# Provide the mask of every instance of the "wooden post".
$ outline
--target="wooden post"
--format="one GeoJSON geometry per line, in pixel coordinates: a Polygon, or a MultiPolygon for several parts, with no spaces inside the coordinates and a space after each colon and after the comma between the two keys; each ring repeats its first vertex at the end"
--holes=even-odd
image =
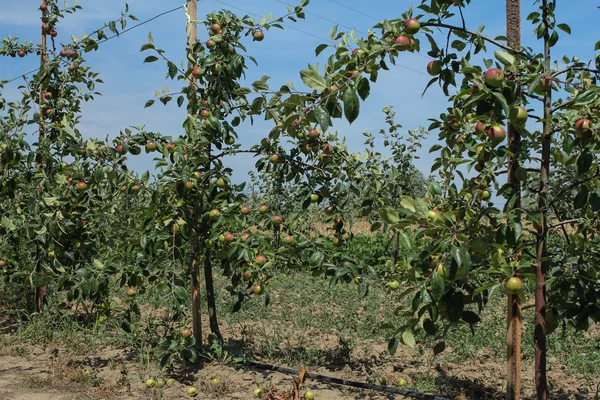
{"type": "MultiPolygon", "coordinates": [[[[41,139],[45,136],[45,109],[43,105],[45,101],[44,95],[45,87],[43,80],[40,82],[39,95],[39,102],[40,116],[39,129],[40,145],[42,141],[41,139]]],[[[35,306],[36,312],[41,312],[47,300],[48,292],[48,288],[46,284],[43,284],[35,288],[35,306]]],[[[47,62],[47,43],[47,37],[46,32],[42,29],[41,33],[40,52],[40,68],[43,77],[44,66],[47,62]]],[[[36,273],[42,273],[42,258],[48,256],[45,254],[40,254],[38,246],[38,258],[36,261],[36,273]]],[[[42,18],[46,17],[48,13],[46,9],[42,9],[42,18]]],[[[40,163],[45,164],[45,160],[42,156],[39,161],[40,163]]],[[[41,5],[47,5],[46,0],[42,0],[41,5]]],[[[38,153],[42,150],[38,146],[38,153]]]]}
{"type": "MultiPolygon", "coordinates": [[[[520,374],[521,370],[521,306],[518,294],[508,294],[507,313],[507,381],[506,400],[520,400],[521,380],[520,374]]],[[[511,195],[517,197],[514,204],[517,209],[521,207],[521,186],[516,174],[519,167],[519,161],[518,159],[521,147],[521,140],[519,131],[509,122],[508,127],[508,139],[509,151],[513,154],[509,156],[508,165],[507,183],[512,187],[511,195]]],[[[507,41],[509,46],[514,49],[520,49],[521,43],[521,27],[520,0],[506,0],[506,25],[507,41]]]]}
{"type": "MultiPolygon", "coordinates": [[[[193,333],[196,346],[202,346],[201,299],[200,263],[198,261],[198,217],[195,207],[192,211],[192,223],[190,227],[190,266],[192,273],[192,317],[193,333]]],[[[187,9],[188,25],[185,27],[188,35],[188,45],[189,51],[192,51],[193,47],[197,40],[197,0],[187,0],[187,9]]],[[[193,75],[189,77],[191,88],[195,90],[196,80],[193,75]]],[[[188,61],[189,68],[193,68],[192,62],[188,61]]]]}

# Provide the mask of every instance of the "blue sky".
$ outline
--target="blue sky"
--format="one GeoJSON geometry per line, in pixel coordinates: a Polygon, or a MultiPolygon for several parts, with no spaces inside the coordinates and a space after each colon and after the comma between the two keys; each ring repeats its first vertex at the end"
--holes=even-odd
{"type": "MultiPolygon", "coordinates": [[[[176,136],[180,133],[185,111],[172,104],[168,106],[156,105],[148,109],[143,108],[146,101],[153,98],[156,90],[179,88],[178,82],[165,81],[165,67],[163,63],[142,64],[148,53],[139,53],[140,46],[147,41],[148,31],[152,33],[157,46],[167,51],[166,56],[178,63],[184,59],[185,29],[185,12],[179,10],[103,44],[98,52],[85,55],[88,61],[106,83],[97,88],[103,95],[92,102],[84,105],[82,122],[79,128],[86,137],[113,136],[126,127],[144,125],[146,129],[176,136]]],[[[340,31],[353,26],[360,36],[379,20],[397,18],[415,2],[402,0],[347,1],[313,0],[307,8],[306,20],[285,24],[294,29],[268,31],[262,43],[248,43],[248,52],[258,60],[259,68],[253,67],[247,75],[250,82],[265,74],[271,76],[270,85],[275,87],[292,80],[298,88],[303,87],[298,73],[310,63],[324,60],[315,58],[314,50],[317,45],[329,42],[329,29],[338,22],[340,31]],[[356,12],[337,3],[341,3],[361,12],[356,12]]],[[[439,88],[433,85],[423,98],[421,94],[430,77],[424,71],[429,58],[425,53],[428,44],[424,40],[422,55],[403,53],[398,59],[399,65],[381,73],[378,83],[372,86],[370,99],[361,104],[361,116],[351,126],[336,119],[334,129],[346,138],[350,150],[357,152],[363,149],[364,131],[376,132],[385,125],[381,108],[393,104],[397,113],[397,121],[407,130],[429,125],[427,118],[439,116],[448,105],[439,88]]],[[[593,58],[593,46],[598,37],[594,34],[600,12],[592,0],[574,0],[558,4],[559,21],[571,25],[572,37],[562,33],[561,40],[554,50],[555,59],[566,54],[574,55],[586,60],[593,58]]],[[[83,10],[68,17],[59,27],[58,43],[68,43],[70,35],[81,36],[118,17],[125,4],[123,0],[80,0],[83,10]]],[[[0,37],[11,35],[36,42],[39,37],[39,0],[4,1],[0,22],[0,37]]],[[[297,4],[292,0],[200,0],[199,16],[218,9],[227,8],[239,15],[247,14],[260,16],[271,13],[277,16],[286,13],[286,3],[297,4]]],[[[504,35],[504,3],[500,1],[475,0],[465,11],[467,26],[473,29],[484,23],[487,36],[504,35]]],[[[143,21],[186,1],[129,0],[130,12],[143,21]]],[[[37,67],[37,57],[0,59],[0,79],[11,78],[37,67]]],[[[259,121],[254,126],[246,125],[239,130],[241,143],[246,146],[256,143],[270,131],[272,122],[259,121]]],[[[434,131],[424,143],[417,166],[428,176],[434,157],[427,151],[438,139],[434,131]]],[[[236,171],[234,181],[245,180],[248,166],[254,164],[251,157],[240,155],[228,162],[236,171]]],[[[533,0],[523,0],[523,35],[525,44],[534,44],[526,15],[536,7],[533,0]]],[[[139,156],[128,163],[137,170],[152,169],[152,159],[147,156],[139,156]]],[[[18,81],[7,86],[3,91],[5,97],[16,98],[18,81]]],[[[201,29],[200,40],[206,40],[207,34],[201,29]]],[[[473,62],[481,62],[480,56],[473,62]]]]}

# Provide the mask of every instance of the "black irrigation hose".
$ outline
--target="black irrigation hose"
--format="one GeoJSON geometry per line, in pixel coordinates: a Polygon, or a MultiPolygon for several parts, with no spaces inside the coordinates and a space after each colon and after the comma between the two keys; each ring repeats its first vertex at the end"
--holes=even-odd
{"type": "MultiPolygon", "coordinates": [[[[412,398],[423,400],[451,400],[451,399],[434,395],[421,393],[409,390],[392,387],[377,385],[354,381],[338,378],[321,375],[307,371],[310,378],[318,381],[341,385],[350,386],[359,388],[379,391],[401,395],[412,398]]],[[[266,364],[250,361],[246,364],[250,367],[263,370],[270,370],[293,375],[297,375],[298,371],[291,369],[268,364],[266,364]]]]}

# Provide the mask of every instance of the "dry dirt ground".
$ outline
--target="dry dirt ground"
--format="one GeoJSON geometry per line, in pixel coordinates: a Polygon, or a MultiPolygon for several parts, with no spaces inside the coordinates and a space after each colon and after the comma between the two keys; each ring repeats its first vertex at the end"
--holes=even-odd
{"type": "MultiPolygon", "coordinates": [[[[141,363],[128,360],[127,352],[101,348],[94,356],[75,357],[66,349],[40,349],[11,346],[0,349],[0,400],[61,400],[106,399],[171,399],[190,398],[185,391],[191,386],[198,388],[195,399],[253,399],[253,390],[259,387],[266,389],[275,388],[281,392],[291,390],[294,377],[286,374],[245,369],[237,369],[217,363],[204,365],[201,369],[179,376],[174,376],[176,383],[160,390],[146,388],[144,382],[150,377],[166,381],[169,377],[149,368],[143,368],[141,363]],[[212,383],[213,378],[218,378],[222,381],[216,384],[212,383]]],[[[480,354],[477,361],[451,366],[433,366],[429,373],[437,373],[440,378],[448,377],[455,387],[463,387],[456,399],[502,399],[503,365],[494,361],[487,354],[480,354]]],[[[427,373],[427,368],[414,360],[410,354],[390,359],[382,352],[380,356],[373,356],[357,364],[334,370],[319,367],[312,372],[365,382],[367,369],[374,364],[391,383],[403,378],[409,382],[414,373],[427,373]]],[[[334,385],[308,380],[302,389],[314,391],[317,400],[336,400],[399,399],[404,397],[334,385]]],[[[550,370],[550,382],[559,382],[566,391],[553,395],[552,399],[593,399],[576,393],[582,384],[578,377],[563,375],[560,368],[550,370]]],[[[523,375],[525,391],[532,394],[532,371],[525,370],[523,375]]]]}

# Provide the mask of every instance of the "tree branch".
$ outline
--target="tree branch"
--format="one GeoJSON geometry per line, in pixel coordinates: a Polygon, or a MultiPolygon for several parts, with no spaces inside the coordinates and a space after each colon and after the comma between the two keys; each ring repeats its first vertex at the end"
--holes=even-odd
{"type": "Polygon", "coordinates": [[[476,36],[480,37],[486,41],[498,47],[515,54],[519,54],[523,55],[524,54],[514,49],[497,41],[474,31],[460,27],[442,23],[427,23],[425,22],[420,25],[423,27],[427,26],[434,27],[447,28],[447,29],[460,31],[476,36]]]}

